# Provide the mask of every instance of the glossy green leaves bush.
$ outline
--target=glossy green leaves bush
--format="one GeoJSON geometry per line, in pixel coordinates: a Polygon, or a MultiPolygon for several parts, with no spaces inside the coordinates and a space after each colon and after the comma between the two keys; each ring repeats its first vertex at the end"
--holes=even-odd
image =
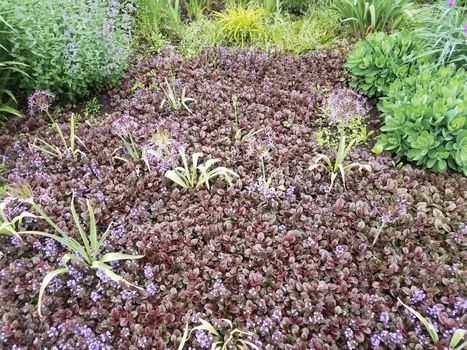
{"type": "Polygon", "coordinates": [[[401,32],[391,35],[381,32],[370,34],[365,41],[359,42],[351,53],[349,54],[346,66],[351,75],[350,86],[356,88],[369,97],[379,97],[385,95],[390,85],[395,79],[405,77],[410,69],[412,59],[421,49],[419,40],[415,39],[414,35],[410,33],[401,32]]]}
{"type": "Polygon", "coordinates": [[[20,78],[19,89],[28,92],[35,90],[48,90],[60,97],[66,97],[73,100],[114,84],[123,76],[130,47],[130,30],[132,5],[117,1],[105,0],[88,1],[84,0],[16,0],[14,1],[0,1],[0,12],[5,13],[6,19],[15,30],[9,37],[11,48],[10,52],[13,60],[29,65],[26,71],[32,79],[20,78]]]}
{"type": "Polygon", "coordinates": [[[433,64],[427,64],[412,68],[410,75],[404,79],[396,80],[390,87],[386,96],[378,105],[379,110],[384,114],[384,124],[381,129],[383,133],[380,137],[375,148],[376,153],[386,150],[393,152],[400,156],[404,156],[417,164],[437,172],[445,172],[449,168],[460,171],[467,175],[467,75],[464,68],[456,69],[455,65],[437,67],[433,64]]]}

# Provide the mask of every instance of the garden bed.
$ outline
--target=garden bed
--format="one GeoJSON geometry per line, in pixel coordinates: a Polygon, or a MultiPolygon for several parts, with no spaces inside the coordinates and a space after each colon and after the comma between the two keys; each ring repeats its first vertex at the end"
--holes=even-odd
{"type": "MultiPolygon", "coordinates": [[[[465,226],[467,218],[467,179],[459,173],[435,174],[408,165],[398,166],[399,159],[371,154],[371,145],[360,144],[351,154],[351,159],[371,166],[371,173],[350,172],[347,176],[347,191],[338,179],[330,192],[328,172],[307,170],[317,153],[333,154],[317,147],[314,137],[322,123],[320,116],[326,92],[345,86],[344,54],[338,51],[315,51],[299,56],[221,49],[204,52],[186,63],[169,51],[131,66],[123,84],[106,95],[107,114],[99,114],[95,123],[80,123],[76,132],[88,149],[81,148],[84,154],[58,161],[28,147],[38,137],[58,145],[58,137],[46,124],[47,120],[31,117],[6,130],[0,140],[10,168],[6,176],[11,183],[26,181],[31,187],[36,201],[56,223],[76,234],[69,208],[72,194],[86,224],[86,199],[90,200],[102,230],[113,222],[106,250],[145,255],[141,260],[115,264],[115,272],[144,288],[145,292],[103,281],[94,271],[77,269],[51,283],[44,300],[43,318],[39,320],[36,308],[38,288],[45,274],[58,267],[65,250],[51,240],[29,236],[22,241],[3,237],[0,269],[0,338],[4,348],[41,349],[113,348],[118,349],[177,349],[187,321],[192,328],[201,318],[217,324],[222,318],[235,321],[236,325],[257,335],[250,339],[261,349],[327,349],[414,348],[420,341],[429,350],[428,335],[419,329],[420,324],[397,303],[398,297],[424,315],[432,315],[443,335],[466,325],[465,226]],[[179,165],[178,157],[148,168],[143,162],[117,160],[114,156],[128,157],[116,130],[127,120],[138,122],[134,130],[138,144],[146,144],[159,126],[171,131],[175,145],[186,147],[187,153],[202,152],[205,158],[220,158],[222,164],[240,175],[232,187],[219,178],[208,188],[183,190],[163,175],[168,166],[179,165]],[[195,99],[177,112],[160,104],[165,97],[160,84],[174,76],[177,91],[186,88],[187,97],[195,99]],[[235,140],[235,120],[232,97],[236,95],[240,127],[246,133],[251,130],[260,131],[248,140],[235,140]],[[269,189],[257,182],[262,175],[259,155],[264,158],[267,175],[273,178],[269,189]],[[389,220],[375,245],[371,246],[383,219],[389,220]]],[[[198,331],[188,340],[193,349],[203,349],[206,334],[198,331]]],[[[50,227],[41,220],[26,226],[50,232],[50,227]]]]}

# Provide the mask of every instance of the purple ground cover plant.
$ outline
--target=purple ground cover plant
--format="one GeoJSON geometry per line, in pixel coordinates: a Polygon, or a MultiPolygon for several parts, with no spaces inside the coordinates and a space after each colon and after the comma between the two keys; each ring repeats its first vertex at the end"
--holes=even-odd
{"type": "MultiPolygon", "coordinates": [[[[74,192],[82,222],[87,222],[86,200],[93,206],[97,227],[104,228],[113,222],[104,252],[123,251],[146,256],[132,264],[116,263],[112,270],[144,288],[135,295],[124,293],[99,269],[95,274],[76,268],[83,275],[76,285],[66,287],[74,277],[66,273],[49,285],[53,298],[45,297],[43,318],[39,320],[35,311],[41,277],[58,266],[58,259],[68,251],[58,243],[52,249],[46,240],[28,236],[19,247],[11,245],[9,237],[3,237],[0,259],[0,336],[2,348],[74,349],[86,348],[96,340],[115,349],[177,349],[186,324],[195,325],[200,317],[217,326],[224,317],[257,336],[251,341],[263,350],[288,349],[342,350],[347,348],[384,350],[400,348],[438,350],[433,344],[420,342],[429,334],[416,327],[419,323],[395,305],[397,296],[439,325],[440,346],[448,347],[442,336],[466,325],[464,254],[463,249],[467,179],[459,174],[438,175],[407,165],[399,169],[391,167],[391,155],[373,156],[369,147],[361,143],[352,150],[352,159],[372,165],[372,176],[349,176],[347,191],[327,192],[327,174],[306,171],[318,148],[311,135],[323,125],[319,117],[326,98],[322,92],[345,87],[342,51],[315,51],[297,57],[231,49],[211,49],[185,63],[170,50],[131,65],[121,85],[101,96],[108,115],[98,114],[99,123],[91,128],[80,124],[79,132],[90,151],[70,161],[41,156],[43,162],[34,162],[38,154],[27,146],[35,137],[50,138],[51,130],[35,117],[12,122],[0,135],[1,153],[6,156],[6,179],[29,182],[35,199],[42,194],[41,207],[57,225],[76,239],[80,237],[68,208],[74,192]],[[135,119],[138,145],[146,146],[162,120],[177,144],[182,142],[190,155],[193,149],[217,159],[241,176],[232,187],[217,178],[210,187],[197,190],[179,188],[157,171],[158,161],[150,171],[142,162],[113,162],[111,153],[123,143],[112,131],[112,122],[126,113],[135,119]],[[232,118],[231,95],[238,95],[238,109],[249,125],[268,127],[255,137],[260,141],[269,134],[274,146],[265,164],[268,177],[274,174],[275,201],[266,205],[260,191],[248,191],[261,174],[258,158],[248,153],[248,145],[232,139],[232,118]],[[175,76],[197,102],[192,111],[158,109],[164,93],[156,87],[167,76],[175,76]],[[407,210],[372,247],[373,233],[384,213],[392,223],[399,211],[390,209],[397,201],[407,200],[407,210]],[[136,99],[131,89],[138,81],[144,85],[136,99]],[[414,305],[411,299],[419,289],[426,296],[414,305]],[[285,128],[283,120],[293,121],[285,128]],[[46,182],[38,171],[48,176],[46,182]]],[[[24,223],[26,229],[43,231],[49,228],[45,221],[24,223]]],[[[201,349],[194,333],[185,348],[201,349]]]]}

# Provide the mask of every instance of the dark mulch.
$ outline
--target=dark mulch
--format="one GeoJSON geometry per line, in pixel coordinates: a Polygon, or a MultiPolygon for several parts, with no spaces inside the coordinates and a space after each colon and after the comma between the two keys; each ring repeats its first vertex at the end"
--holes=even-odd
{"type": "MultiPolygon", "coordinates": [[[[222,50],[205,52],[190,62],[182,62],[170,52],[133,65],[121,87],[109,92],[110,114],[99,116],[100,124],[90,127],[81,122],[77,132],[89,149],[84,157],[59,161],[30,150],[28,145],[37,136],[59,145],[57,138],[39,117],[17,123],[15,132],[3,130],[0,145],[9,165],[9,181],[27,180],[33,189],[35,198],[55,221],[75,234],[69,209],[72,193],[77,197],[80,212],[85,212],[85,199],[91,200],[102,229],[114,222],[107,249],[146,255],[136,262],[116,264],[115,271],[131,281],[148,288],[148,292],[133,291],[101,281],[92,270],[60,278],[47,290],[42,319],[35,312],[39,284],[47,272],[57,267],[64,250],[59,245],[29,236],[22,244],[1,237],[0,282],[0,343],[2,348],[43,349],[113,348],[118,349],[176,349],[187,319],[193,327],[199,317],[215,322],[224,317],[257,334],[260,349],[369,349],[381,339],[380,349],[416,349],[418,338],[428,337],[396,302],[399,297],[425,315],[432,312],[441,334],[466,325],[465,233],[459,229],[467,219],[467,180],[459,174],[436,175],[407,164],[398,170],[389,155],[375,157],[368,146],[359,145],[350,158],[373,166],[372,174],[350,172],[345,192],[339,179],[332,193],[327,193],[328,173],[306,170],[319,150],[314,141],[325,90],[344,86],[343,55],[339,51],[311,53],[297,57],[222,50]],[[113,161],[112,152],[123,144],[112,132],[114,121],[126,112],[138,120],[138,142],[143,145],[157,125],[169,124],[178,143],[186,145],[189,154],[202,151],[206,158],[222,158],[222,164],[239,173],[240,178],[231,189],[220,178],[213,183],[211,190],[182,190],[166,179],[156,166],[150,173],[142,163],[113,161]],[[196,102],[189,104],[194,113],[158,109],[164,96],[158,84],[172,75],[196,102]],[[233,141],[234,121],[231,99],[236,94],[242,129],[265,129],[251,142],[233,141]],[[256,184],[261,174],[259,161],[254,151],[257,145],[271,146],[266,165],[274,190],[265,191],[256,184]],[[370,244],[383,215],[404,203],[407,209],[394,224],[389,224],[374,247],[370,244]],[[131,93],[137,81],[146,86],[131,93]],[[154,285],[158,293],[150,295],[154,285]]],[[[49,229],[43,222],[28,224],[31,229],[49,229]]],[[[202,349],[193,334],[192,349],[202,349]]],[[[425,343],[417,348],[430,349],[425,343]]]]}

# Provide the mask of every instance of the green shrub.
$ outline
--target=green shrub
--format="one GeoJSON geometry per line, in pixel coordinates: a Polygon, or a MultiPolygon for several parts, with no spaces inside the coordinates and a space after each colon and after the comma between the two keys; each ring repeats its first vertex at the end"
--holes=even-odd
{"type": "Polygon", "coordinates": [[[403,21],[405,16],[405,12],[409,6],[408,0],[337,0],[335,6],[342,16],[345,22],[349,22],[352,26],[356,35],[363,37],[373,32],[380,31],[391,31],[398,28],[403,21]]]}
{"type": "Polygon", "coordinates": [[[309,0],[282,0],[281,3],[281,8],[282,8],[287,11],[294,14],[301,14],[306,13],[311,4],[317,1],[309,0]]]}
{"type": "Polygon", "coordinates": [[[447,65],[454,62],[458,67],[467,66],[467,30],[465,26],[467,26],[467,7],[458,4],[451,7],[444,2],[427,7],[430,12],[431,16],[425,17],[415,34],[424,41],[428,49],[421,54],[421,56],[433,56],[437,61],[437,65],[447,65]]]}
{"type": "Polygon", "coordinates": [[[216,24],[214,21],[210,20],[204,16],[188,24],[185,30],[185,32],[179,44],[176,48],[184,57],[189,58],[195,57],[197,53],[204,49],[216,46],[219,42],[216,33],[216,24]]]}
{"type": "Polygon", "coordinates": [[[275,18],[273,23],[268,25],[266,31],[266,40],[264,48],[277,47],[287,52],[291,52],[299,54],[315,49],[325,47],[336,41],[343,30],[338,13],[330,7],[322,5],[312,5],[304,16],[297,18],[284,14],[275,18]]]}
{"type": "Polygon", "coordinates": [[[383,113],[385,118],[381,136],[375,147],[376,153],[386,150],[393,152],[400,156],[404,156],[420,165],[438,172],[444,172],[449,168],[460,171],[467,175],[467,84],[467,75],[464,68],[457,69],[454,65],[438,67],[432,64],[428,64],[413,67],[409,76],[404,79],[397,79],[390,87],[385,98],[379,103],[378,107],[383,113]]]}
{"type": "Polygon", "coordinates": [[[5,120],[7,116],[12,115],[21,116],[21,113],[16,108],[17,100],[12,90],[14,87],[15,83],[19,76],[27,76],[24,72],[26,65],[20,62],[13,61],[10,54],[8,36],[15,32],[14,28],[0,15],[0,122],[5,120]]]}
{"type": "Polygon", "coordinates": [[[249,6],[235,5],[237,6],[228,7],[222,12],[216,13],[217,19],[217,32],[218,40],[227,44],[240,45],[244,45],[263,41],[265,36],[265,23],[267,16],[267,11],[263,8],[252,5],[253,6],[249,6]]]}
{"type": "Polygon", "coordinates": [[[366,40],[358,43],[354,49],[349,55],[347,61],[346,66],[351,75],[350,85],[370,97],[379,97],[386,94],[390,84],[396,79],[400,77],[404,77],[408,72],[411,65],[410,63],[413,57],[421,51],[420,41],[415,39],[412,33],[401,32],[391,35],[379,32],[368,36],[366,40]]]}
{"type": "Polygon", "coordinates": [[[132,9],[131,4],[124,5],[115,0],[99,0],[95,1],[79,0],[16,0],[0,2],[0,12],[8,13],[6,19],[16,29],[9,39],[12,44],[11,53],[14,59],[29,66],[28,72],[32,79],[20,79],[20,88],[27,91],[38,90],[48,90],[61,97],[65,96],[72,100],[116,83],[122,76],[127,63],[127,58],[129,51],[131,17],[128,12],[132,9]]]}

